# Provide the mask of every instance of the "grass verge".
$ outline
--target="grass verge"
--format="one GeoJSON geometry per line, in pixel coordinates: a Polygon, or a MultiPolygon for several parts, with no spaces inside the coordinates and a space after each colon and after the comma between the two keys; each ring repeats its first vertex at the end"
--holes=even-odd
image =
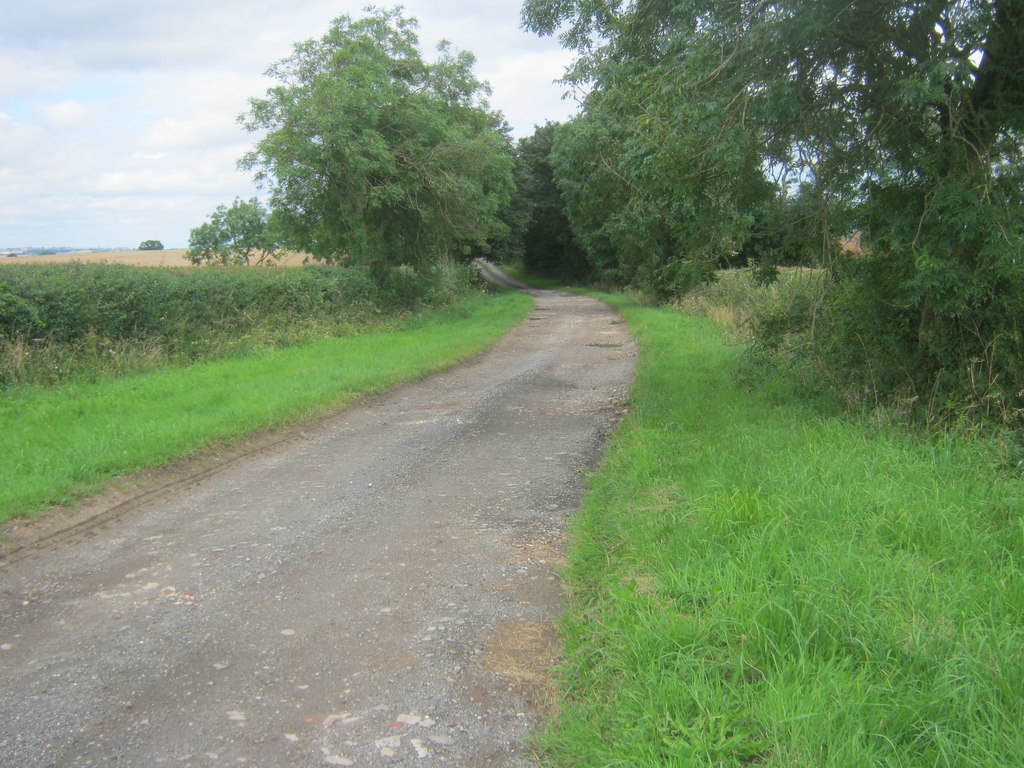
{"type": "Polygon", "coordinates": [[[0,400],[0,521],[71,501],[118,475],[158,465],[258,430],[324,414],[356,398],[449,366],[485,348],[522,319],[528,311],[532,300],[516,291],[493,297],[480,294],[450,307],[407,318],[401,330],[330,339],[300,347],[262,350],[250,355],[115,379],[73,383],[58,389],[24,388],[0,400]]]}
{"type": "Polygon", "coordinates": [[[1024,491],[1021,480],[997,471],[998,456],[984,443],[944,436],[927,437],[819,413],[791,396],[745,390],[730,383],[740,348],[727,346],[711,320],[638,305],[623,297],[601,296],[621,310],[641,348],[630,412],[614,436],[572,528],[567,576],[572,601],[564,617],[563,711],[542,738],[550,766],[812,766],[819,768],[882,766],[1024,766],[1024,491]]]}

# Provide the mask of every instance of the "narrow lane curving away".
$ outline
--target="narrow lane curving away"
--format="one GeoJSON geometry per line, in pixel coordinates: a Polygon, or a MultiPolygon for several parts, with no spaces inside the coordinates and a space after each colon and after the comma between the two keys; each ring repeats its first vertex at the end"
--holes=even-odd
{"type": "Polygon", "coordinates": [[[515,766],[531,764],[527,735],[553,701],[544,669],[557,652],[552,624],[561,600],[557,571],[566,525],[606,436],[620,415],[635,355],[626,328],[612,309],[594,299],[534,290],[535,306],[525,322],[486,353],[471,362],[362,402],[338,415],[302,428],[302,435],[122,506],[117,514],[0,567],[0,766],[401,766],[515,766]]]}

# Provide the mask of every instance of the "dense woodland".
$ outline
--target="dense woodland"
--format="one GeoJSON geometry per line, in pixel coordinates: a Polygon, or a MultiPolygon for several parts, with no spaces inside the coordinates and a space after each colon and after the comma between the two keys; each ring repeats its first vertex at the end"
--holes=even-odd
{"type": "Polygon", "coordinates": [[[759,281],[772,281],[779,266],[802,265],[823,270],[825,290],[755,323],[761,355],[823,373],[833,385],[860,386],[930,412],[1021,425],[1024,406],[1024,165],[1024,3],[1020,0],[782,0],[527,0],[522,11],[525,28],[560,40],[579,55],[564,82],[581,104],[579,115],[563,125],[545,125],[514,145],[501,116],[489,108],[486,87],[472,76],[473,56],[442,46],[434,63],[421,58],[414,22],[396,10],[337,20],[325,37],[297,45],[293,55],[269,71],[280,83],[252,103],[243,123],[261,138],[242,162],[268,191],[270,211],[239,201],[193,232],[196,260],[249,260],[252,249],[231,225],[245,213],[261,233],[264,253],[283,243],[329,262],[356,262],[382,269],[403,265],[423,271],[444,259],[483,254],[521,260],[532,270],[589,282],[631,287],[661,301],[674,299],[729,268],[754,267],[759,281]],[[861,247],[842,248],[852,236],[861,247]]]}

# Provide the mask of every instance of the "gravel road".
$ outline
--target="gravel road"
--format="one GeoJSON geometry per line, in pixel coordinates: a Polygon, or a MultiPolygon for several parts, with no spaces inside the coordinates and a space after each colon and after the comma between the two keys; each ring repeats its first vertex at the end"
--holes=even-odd
{"type": "Polygon", "coordinates": [[[360,403],[236,459],[137,493],[87,522],[0,561],[0,767],[89,766],[532,766],[528,734],[555,702],[547,670],[557,652],[552,622],[560,607],[559,565],[567,516],[577,507],[584,476],[620,415],[634,359],[632,343],[615,311],[594,299],[534,290],[535,306],[523,324],[475,360],[360,403]]]}

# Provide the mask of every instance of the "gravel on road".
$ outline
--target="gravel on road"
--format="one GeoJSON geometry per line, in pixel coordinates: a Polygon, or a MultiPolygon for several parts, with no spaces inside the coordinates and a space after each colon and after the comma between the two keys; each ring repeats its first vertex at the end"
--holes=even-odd
{"type": "Polygon", "coordinates": [[[557,704],[549,672],[559,650],[552,623],[562,604],[558,574],[566,527],[605,438],[621,415],[635,355],[626,327],[614,311],[597,300],[550,291],[532,291],[536,302],[526,321],[492,348],[466,364],[364,400],[337,415],[301,427],[289,439],[129,499],[62,536],[49,538],[0,563],[0,766],[401,766],[532,766],[528,734],[557,704]]]}

